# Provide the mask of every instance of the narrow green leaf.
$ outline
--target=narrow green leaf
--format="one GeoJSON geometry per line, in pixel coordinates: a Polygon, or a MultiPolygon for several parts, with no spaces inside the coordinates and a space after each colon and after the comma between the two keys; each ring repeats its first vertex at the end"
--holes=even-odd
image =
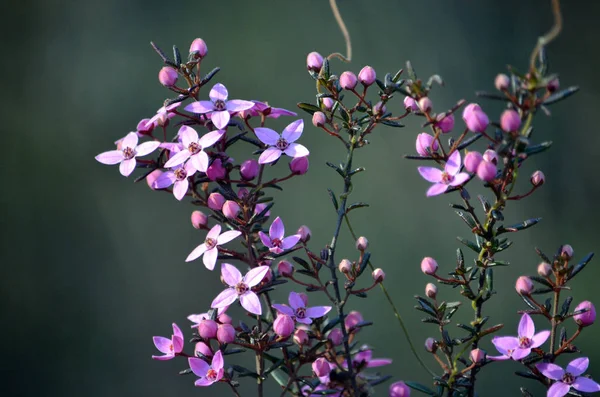
{"type": "Polygon", "coordinates": [[[331,189],[327,189],[331,200],[336,210],[337,211],[339,207],[338,204],[338,202],[335,196],[335,195],[331,189]]]}

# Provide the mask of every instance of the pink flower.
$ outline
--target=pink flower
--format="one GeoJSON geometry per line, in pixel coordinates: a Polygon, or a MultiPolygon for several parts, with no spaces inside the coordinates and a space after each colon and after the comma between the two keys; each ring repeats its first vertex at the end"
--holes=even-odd
{"type": "MultiPolygon", "coordinates": [[[[353,368],[360,370],[364,368],[370,368],[383,366],[391,364],[393,360],[384,358],[382,359],[376,359],[372,358],[372,350],[367,347],[368,346],[363,345],[358,353],[352,358],[353,368]]],[[[344,360],[343,366],[347,369],[347,364],[344,360]]]]}
{"type": "Polygon", "coordinates": [[[99,162],[108,165],[112,165],[120,163],[119,171],[124,176],[129,176],[135,168],[136,164],[135,158],[138,156],[146,156],[158,148],[161,142],[156,141],[149,141],[138,145],[138,135],[134,132],[130,132],[121,141],[119,150],[113,150],[101,153],[94,158],[99,162]]]}
{"type": "Polygon", "coordinates": [[[552,380],[557,381],[547,390],[547,397],[561,397],[567,394],[572,388],[579,391],[588,393],[600,391],[600,384],[587,377],[581,376],[587,369],[589,364],[589,359],[585,356],[571,361],[567,366],[566,370],[556,364],[550,363],[540,363],[535,366],[543,375],[552,380]]]}
{"type": "Polygon", "coordinates": [[[439,146],[437,142],[432,135],[425,133],[421,133],[417,135],[416,143],[416,147],[417,153],[421,156],[429,156],[433,152],[437,152],[439,146]]]}
{"type": "Polygon", "coordinates": [[[221,234],[221,227],[218,223],[209,231],[204,242],[193,250],[186,259],[186,263],[192,261],[203,255],[203,262],[207,269],[213,270],[217,260],[218,254],[218,246],[226,243],[238,237],[241,233],[240,231],[230,230],[232,231],[227,231],[221,234]]]}
{"type": "Polygon", "coordinates": [[[163,172],[154,182],[152,186],[155,189],[164,189],[174,184],[173,193],[174,197],[178,200],[182,200],[188,190],[189,184],[188,177],[192,176],[196,171],[190,162],[185,164],[176,166],[169,171],[163,172]]]}
{"type": "Polygon", "coordinates": [[[239,100],[228,100],[228,92],[226,87],[220,83],[216,83],[209,93],[210,101],[200,101],[194,102],[186,106],[184,110],[194,113],[203,114],[207,114],[208,112],[210,118],[217,129],[224,129],[228,124],[232,113],[241,111],[252,108],[255,104],[251,101],[239,100]]]}
{"type": "Polygon", "coordinates": [[[450,187],[458,186],[464,183],[469,179],[469,175],[466,173],[459,173],[461,166],[461,159],[459,151],[457,150],[451,154],[446,163],[443,171],[433,167],[418,167],[418,170],[422,177],[428,181],[434,183],[428,190],[426,194],[427,197],[435,196],[443,193],[450,187]]]}
{"type": "MultiPolygon", "coordinates": [[[[167,121],[171,118],[175,116],[176,113],[170,112],[180,106],[182,102],[177,102],[170,105],[161,107],[157,111],[155,115],[146,122],[145,127],[148,128],[152,125],[156,124],[157,125],[165,125],[167,121]]],[[[139,130],[139,124],[138,127],[139,130]]]]}
{"type": "Polygon", "coordinates": [[[264,164],[274,162],[283,154],[287,155],[294,158],[307,156],[309,153],[308,149],[302,145],[294,143],[301,136],[303,129],[303,120],[297,120],[288,125],[283,131],[281,135],[272,129],[261,127],[255,128],[255,132],[260,141],[269,146],[259,157],[259,163],[264,164]]]}
{"type": "Polygon", "coordinates": [[[532,349],[540,346],[547,340],[550,335],[550,331],[542,331],[536,334],[534,322],[528,314],[523,314],[518,327],[518,337],[506,336],[493,338],[492,341],[496,348],[503,356],[488,357],[493,360],[505,360],[511,358],[517,361],[522,359],[529,355],[532,349]]]}
{"type": "Polygon", "coordinates": [[[195,381],[195,386],[208,386],[222,379],[224,374],[224,362],[221,351],[219,350],[213,356],[211,365],[209,365],[203,360],[199,358],[191,357],[187,360],[193,373],[200,378],[195,381]]]}
{"type": "Polygon", "coordinates": [[[230,287],[223,291],[215,298],[211,304],[211,308],[219,308],[229,306],[239,298],[241,304],[248,312],[259,315],[262,314],[262,309],[258,295],[250,289],[259,284],[269,270],[269,266],[259,266],[252,269],[243,277],[237,268],[224,262],[221,266],[221,275],[223,280],[230,287]]]}
{"type": "Polygon", "coordinates": [[[208,167],[209,158],[204,149],[211,146],[221,139],[225,132],[225,130],[216,130],[208,133],[199,138],[197,132],[192,128],[184,125],[180,128],[178,133],[184,147],[184,149],[174,155],[165,163],[165,167],[169,168],[183,163],[189,159],[195,169],[200,172],[206,172],[208,167]]]}
{"type": "Polygon", "coordinates": [[[331,310],[331,306],[316,306],[308,308],[307,309],[306,304],[298,293],[292,291],[289,295],[288,300],[290,306],[282,304],[273,304],[272,307],[282,314],[284,314],[294,318],[297,322],[305,324],[311,324],[313,319],[323,317],[331,310]]]}
{"type": "Polygon", "coordinates": [[[269,248],[270,251],[276,254],[282,253],[286,250],[290,249],[296,245],[300,239],[301,236],[298,234],[292,235],[284,238],[284,231],[285,233],[284,225],[279,216],[272,223],[270,227],[268,236],[260,230],[259,232],[259,236],[264,245],[269,248]]]}
{"type": "Polygon", "coordinates": [[[158,336],[153,336],[153,341],[156,347],[164,355],[160,356],[152,356],[153,359],[160,360],[169,360],[173,358],[177,355],[182,352],[184,343],[183,335],[179,327],[174,323],[172,324],[173,330],[173,334],[170,339],[164,337],[158,336]]]}
{"type": "Polygon", "coordinates": [[[266,103],[255,100],[251,100],[255,105],[251,108],[238,113],[239,116],[243,118],[252,117],[257,117],[262,115],[269,118],[273,118],[277,119],[281,116],[297,116],[296,113],[282,108],[272,107],[266,103]]]}

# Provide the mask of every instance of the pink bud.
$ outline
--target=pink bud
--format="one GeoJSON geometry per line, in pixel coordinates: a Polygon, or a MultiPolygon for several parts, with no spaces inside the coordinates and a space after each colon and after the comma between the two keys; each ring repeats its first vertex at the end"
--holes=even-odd
{"type": "Polygon", "coordinates": [[[305,330],[301,329],[297,329],[294,333],[293,339],[294,341],[297,345],[302,346],[306,345],[309,343],[309,339],[308,335],[305,330]]]}
{"type": "Polygon", "coordinates": [[[558,78],[554,78],[547,83],[547,88],[549,92],[553,92],[559,89],[560,85],[559,80],[558,78]]]}
{"type": "Polygon", "coordinates": [[[441,114],[436,117],[437,123],[436,121],[436,126],[440,128],[442,132],[443,133],[447,133],[451,131],[454,127],[455,121],[454,115],[452,114],[446,116],[443,114],[441,114]]]}
{"type": "Polygon", "coordinates": [[[307,64],[307,68],[309,71],[320,72],[321,69],[323,65],[323,57],[317,52],[312,52],[307,55],[306,64],[307,64]]]}
{"type": "Polygon", "coordinates": [[[194,349],[194,354],[196,357],[199,353],[206,357],[210,357],[209,358],[213,356],[213,352],[207,344],[203,342],[197,342],[194,349]]]}
{"type": "Polygon", "coordinates": [[[217,334],[218,324],[213,320],[207,319],[203,319],[200,323],[198,327],[199,334],[202,338],[206,339],[210,339],[215,338],[217,334]]]}
{"type": "Polygon", "coordinates": [[[425,113],[431,110],[433,105],[431,99],[427,97],[422,97],[424,98],[419,99],[418,104],[420,110],[424,113],[425,113]]]}
{"type": "Polygon", "coordinates": [[[567,259],[571,259],[573,257],[574,253],[574,251],[571,245],[567,244],[566,244],[561,247],[561,256],[562,256],[567,259]]]}
{"type": "Polygon", "coordinates": [[[147,123],[151,120],[147,118],[141,120],[139,120],[141,121],[137,124],[136,129],[138,133],[146,135],[151,133],[153,130],[155,126],[154,122],[149,124],[147,123]]]}
{"type": "Polygon", "coordinates": [[[319,111],[314,113],[312,118],[312,122],[315,127],[323,127],[327,121],[326,116],[323,112],[319,112],[319,111]]]}
{"type": "Polygon", "coordinates": [[[289,262],[285,260],[283,260],[278,263],[277,268],[279,274],[284,277],[291,277],[294,271],[294,269],[293,265],[289,262]]]}
{"type": "Polygon", "coordinates": [[[429,338],[426,339],[425,344],[425,348],[427,352],[434,353],[437,349],[437,343],[434,338],[429,337],[429,338]]]}
{"type": "Polygon", "coordinates": [[[215,192],[210,194],[207,201],[208,205],[209,208],[215,210],[220,211],[225,203],[225,199],[220,193],[216,192],[215,192]]]}
{"type": "Polygon", "coordinates": [[[297,294],[299,295],[298,296],[302,301],[305,307],[308,305],[308,297],[306,293],[301,292],[297,294]]]}
{"type": "Polygon", "coordinates": [[[240,174],[242,179],[249,181],[253,179],[258,175],[259,169],[259,165],[256,159],[250,159],[243,162],[240,167],[240,174]]]}
{"type": "Polygon", "coordinates": [[[520,276],[517,280],[515,287],[516,291],[521,295],[525,295],[526,296],[530,295],[534,288],[534,286],[531,280],[526,276],[520,276]]]}
{"type": "Polygon", "coordinates": [[[294,321],[290,316],[283,314],[279,313],[273,324],[273,329],[276,334],[282,338],[286,338],[290,336],[294,331],[295,325],[294,321]]]}
{"type": "Polygon", "coordinates": [[[297,234],[300,235],[300,241],[305,243],[309,241],[311,237],[311,230],[305,225],[303,225],[298,229],[297,234]]]}
{"type": "Polygon", "coordinates": [[[376,115],[382,115],[386,113],[387,109],[385,105],[380,100],[373,108],[373,113],[376,115]]]}
{"type": "Polygon", "coordinates": [[[495,83],[494,84],[496,88],[497,89],[501,91],[506,90],[507,90],[510,84],[510,79],[507,75],[503,74],[498,74],[495,79],[495,83]]]}
{"type": "Polygon", "coordinates": [[[426,286],[425,291],[426,296],[427,296],[432,299],[436,299],[437,293],[437,287],[436,285],[432,283],[428,283],[426,286]]]}
{"type": "Polygon", "coordinates": [[[434,141],[434,136],[424,132],[417,135],[416,143],[416,147],[417,153],[421,156],[429,156],[428,149],[432,152],[437,152],[439,146],[437,141],[434,141]]]}
{"type": "Polygon", "coordinates": [[[497,170],[496,165],[490,162],[483,160],[477,168],[477,175],[482,181],[489,182],[495,179],[497,170]]]}
{"type": "Polygon", "coordinates": [[[379,268],[377,268],[372,272],[372,276],[375,282],[377,283],[381,283],[385,278],[385,274],[383,270],[379,268]]]}
{"type": "Polygon", "coordinates": [[[225,313],[223,313],[219,315],[217,319],[221,324],[231,324],[232,322],[232,318],[228,315],[225,313]]]}
{"type": "Polygon", "coordinates": [[[223,205],[222,210],[223,213],[226,218],[231,219],[235,219],[240,212],[240,207],[236,202],[231,200],[227,200],[223,205]]]}
{"type": "Polygon", "coordinates": [[[196,38],[191,44],[189,51],[191,55],[193,53],[195,58],[204,58],[207,54],[207,46],[205,42],[200,38],[196,38]]]}
{"type": "Polygon", "coordinates": [[[545,181],[545,176],[543,172],[538,170],[532,174],[532,175],[530,179],[531,184],[536,187],[543,185],[545,181]]]}
{"type": "Polygon", "coordinates": [[[575,312],[585,309],[589,310],[580,314],[576,314],[573,318],[578,325],[582,327],[586,327],[593,324],[595,322],[596,314],[595,308],[593,304],[589,301],[583,301],[575,308],[575,312]]]}
{"type": "Polygon", "coordinates": [[[208,220],[207,216],[205,214],[200,211],[197,210],[192,212],[191,217],[191,222],[193,227],[197,229],[200,229],[206,227],[208,220]]]}
{"type": "Polygon", "coordinates": [[[206,174],[210,180],[214,181],[222,179],[224,179],[226,174],[226,169],[223,167],[221,159],[217,159],[212,162],[212,163],[208,168],[206,172],[206,174]]]}
{"type": "Polygon", "coordinates": [[[155,190],[155,188],[153,186],[156,180],[162,175],[162,171],[158,169],[156,169],[146,176],[146,181],[151,190],[155,190]]]}
{"type": "Polygon", "coordinates": [[[494,150],[488,149],[484,152],[483,156],[483,160],[493,163],[495,165],[497,165],[498,161],[498,157],[497,153],[494,150]]]}
{"type": "Polygon", "coordinates": [[[368,240],[363,235],[356,240],[356,249],[360,251],[365,251],[368,247],[368,240]]]}
{"type": "Polygon", "coordinates": [[[305,157],[297,157],[292,159],[289,164],[289,169],[290,167],[291,172],[297,175],[301,175],[305,174],[308,170],[309,166],[309,163],[308,156],[303,156],[305,157]]]}
{"type": "Polygon", "coordinates": [[[317,359],[312,363],[312,367],[314,374],[318,377],[322,377],[328,375],[330,372],[330,367],[329,362],[324,358],[322,357],[317,359]]]}
{"type": "Polygon", "coordinates": [[[466,155],[464,159],[464,165],[466,170],[471,173],[475,173],[476,172],[479,165],[482,161],[483,160],[483,156],[478,152],[474,151],[469,151],[466,155]]]}
{"type": "Polygon", "coordinates": [[[331,110],[333,107],[335,103],[335,102],[332,98],[328,97],[324,97],[321,101],[325,110],[331,110]]]}
{"type": "Polygon", "coordinates": [[[480,363],[484,361],[486,356],[486,352],[481,349],[477,348],[478,349],[473,349],[470,353],[470,358],[473,363],[480,363]]]}
{"type": "Polygon", "coordinates": [[[341,329],[339,328],[333,328],[328,335],[328,339],[334,346],[338,346],[342,344],[343,340],[343,333],[341,329]]]}
{"type": "Polygon", "coordinates": [[[361,83],[365,86],[367,87],[371,85],[375,82],[376,78],[376,73],[374,69],[370,66],[364,66],[359,73],[358,78],[361,83]]]}
{"type": "Polygon", "coordinates": [[[356,87],[357,83],[357,78],[355,74],[349,71],[344,71],[341,75],[339,79],[339,82],[342,89],[351,90],[352,90],[356,87]]]}
{"type": "Polygon", "coordinates": [[[158,77],[159,81],[163,86],[170,87],[174,86],[176,83],[178,78],[178,74],[176,70],[175,69],[171,67],[165,66],[159,71],[158,77]]]}
{"type": "Polygon", "coordinates": [[[235,341],[236,333],[235,328],[230,324],[222,324],[218,326],[217,335],[217,340],[222,344],[234,342],[235,341]]]}
{"type": "Polygon", "coordinates": [[[238,198],[243,200],[248,194],[248,190],[245,188],[240,188],[238,191],[237,196],[238,198]]]}
{"type": "Polygon", "coordinates": [[[390,385],[389,392],[389,397],[410,397],[410,388],[403,382],[401,380],[390,385]]]}
{"type": "Polygon", "coordinates": [[[502,129],[507,132],[512,132],[518,130],[521,124],[521,120],[519,114],[515,110],[509,109],[503,112],[501,116],[500,124],[502,129]]]}
{"type": "Polygon", "coordinates": [[[361,329],[360,328],[356,328],[358,324],[362,323],[364,321],[362,316],[360,312],[356,311],[350,311],[352,312],[348,313],[346,317],[344,322],[346,329],[350,332],[357,332],[361,329]]]}
{"type": "Polygon", "coordinates": [[[340,272],[346,274],[352,271],[352,264],[348,259],[344,259],[339,263],[338,268],[340,272]]]}
{"type": "Polygon", "coordinates": [[[463,119],[467,126],[469,130],[480,133],[485,131],[485,130],[489,124],[489,120],[488,116],[484,113],[478,104],[473,103],[468,105],[463,112],[463,119]]]}
{"type": "Polygon", "coordinates": [[[426,257],[422,260],[421,265],[421,269],[424,274],[429,275],[433,275],[437,272],[438,266],[437,262],[432,258],[430,257],[426,257]]]}
{"type": "Polygon", "coordinates": [[[542,277],[549,277],[552,273],[552,267],[550,264],[543,262],[539,264],[537,270],[538,274],[542,277]]]}
{"type": "Polygon", "coordinates": [[[403,101],[405,109],[413,112],[419,110],[419,108],[416,102],[412,97],[406,96],[403,101]]]}

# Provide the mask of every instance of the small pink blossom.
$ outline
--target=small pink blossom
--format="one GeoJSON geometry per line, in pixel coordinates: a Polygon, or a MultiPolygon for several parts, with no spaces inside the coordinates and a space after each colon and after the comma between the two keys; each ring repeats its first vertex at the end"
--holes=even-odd
{"type": "Polygon", "coordinates": [[[272,223],[269,230],[269,235],[267,235],[261,231],[259,231],[259,236],[263,244],[273,253],[278,254],[290,249],[296,245],[300,239],[301,235],[297,234],[286,237],[284,237],[285,230],[284,225],[279,216],[272,223]]]}
{"type": "MultiPolygon", "coordinates": [[[[353,368],[359,371],[365,368],[370,368],[383,366],[391,364],[392,360],[387,358],[375,359],[372,356],[372,350],[365,345],[363,345],[358,353],[353,356],[352,360],[353,368]]],[[[343,366],[347,369],[347,364],[344,360],[343,366]]]]}
{"type": "Polygon", "coordinates": [[[493,338],[492,342],[496,348],[503,356],[488,357],[493,360],[505,360],[511,358],[516,361],[520,360],[528,356],[533,348],[543,345],[550,335],[550,331],[542,331],[536,334],[534,322],[528,314],[523,314],[518,327],[518,337],[506,336],[493,338]]]}
{"type": "Polygon", "coordinates": [[[228,100],[228,92],[226,87],[220,83],[216,83],[209,93],[210,101],[200,101],[194,102],[186,106],[184,110],[194,113],[201,114],[208,114],[213,123],[217,129],[224,129],[230,121],[231,113],[240,112],[244,110],[252,108],[255,105],[254,102],[236,99],[232,100],[228,100]]]}
{"type": "Polygon", "coordinates": [[[178,326],[174,322],[172,325],[173,330],[173,334],[170,339],[160,336],[154,336],[153,341],[156,347],[164,355],[160,356],[152,356],[153,359],[160,360],[169,360],[173,358],[177,355],[182,352],[184,343],[183,334],[178,326]]]}
{"type": "Polygon", "coordinates": [[[185,164],[176,166],[170,170],[162,173],[154,182],[152,186],[155,189],[163,189],[173,185],[173,195],[178,200],[182,200],[189,188],[189,182],[188,177],[193,176],[196,171],[190,162],[185,164]]]}
{"type": "Polygon", "coordinates": [[[185,148],[174,155],[165,163],[165,167],[169,168],[183,163],[189,159],[195,169],[200,172],[206,172],[209,164],[209,158],[204,149],[213,145],[223,137],[225,130],[217,130],[208,133],[199,138],[198,134],[193,128],[184,125],[180,128],[178,133],[184,147],[185,148]]]}
{"type": "Polygon", "coordinates": [[[208,386],[222,379],[224,374],[224,362],[221,351],[219,349],[214,355],[210,366],[203,359],[191,357],[187,360],[193,373],[200,378],[195,381],[195,386],[208,386]]]}
{"type": "Polygon", "coordinates": [[[587,393],[596,392],[600,391],[600,384],[591,379],[581,375],[586,371],[589,365],[589,360],[586,356],[572,360],[567,366],[565,370],[556,364],[550,363],[540,363],[535,366],[546,378],[557,381],[547,390],[547,397],[561,397],[567,395],[572,388],[579,391],[587,393]]]}
{"type": "Polygon", "coordinates": [[[217,260],[218,254],[218,246],[231,241],[239,236],[242,232],[233,230],[221,233],[221,227],[218,223],[209,231],[204,242],[193,250],[186,259],[186,263],[192,261],[203,255],[203,262],[207,269],[213,270],[217,260]]]}
{"type": "Polygon", "coordinates": [[[261,127],[255,128],[255,132],[260,141],[269,146],[259,157],[259,164],[266,164],[276,161],[283,153],[293,158],[302,157],[309,155],[308,149],[302,145],[294,142],[301,137],[303,129],[303,120],[297,120],[288,125],[283,131],[281,135],[272,129],[261,127]]]}
{"type": "Polygon", "coordinates": [[[446,163],[443,171],[433,167],[418,167],[418,170],[422,177],[433,184],[428,190],[426,194],[427,197],[435,196],[444,193],[450,187],[460,186],[469,179],[469,175],[466,173],[460,173],[461,165],[461,159],[459,151],[457,150],[451,154],[446,163]]]}
{"type": "Polygon", "coordinates": [[[134,132],[130,132],[120,141],[120,150],[113,150],[101,153],[95,157],[98,162],[109,165],[120,164],[119,169],[120,173],[124,176],[129,176],[133,171],[135,169],[137,156],[146,156],[158,148],[161,142],[156,141],[149,141],[138,145],[138,135],[134,132]]]}
{"type": "Polygon", "coordinates": [[[331,306],[322,306],[306,307],[306,304],[300,295],[293,291],[290,293],[288,298],[289,306],[282,304],[274,304],[271,306],[281,313],[296,319],[297,322],[305,324],[311,324],[313,320],[324,316],[331,310],[331,306]]]}
{"type": "Polygon", "coordinates": [[[258,315],[262,315],[262,307],[258,295],[250,289],[259,284],[269,270],[269,266],[259,266],[250,270],[244,277],[237,268],[227,263],[222,263],[221,268],[221,275],[223,280],[229,287],[220,293],[211,303],[211,308],[219,308],[231,305],[234,302],[239,298],[241,306],[249,312],[258,315]]]}
{"type": "Polygon", "coordinates": [[[297,113],[287,110],[282,108],[272,107],[267,103],[255,100],[251,100],[255,104],[253,107],[243,111],[239,112],[238,115],[243,118],[263,116],[276,119],[282,116],[297,116],[297,113]]]}
{"type": "MultiPolygon", "coordinates": [[[[165,126],[168,120],[176,115],[172,111],[181,105],[181,102],[177,102],[170,105],[159,108],[154,116],[148,120],[147,120],[145,125],[147,129],[152,125],[165,126]]],[[[138,127],[139,130],[139,124],[138,127]]]]}

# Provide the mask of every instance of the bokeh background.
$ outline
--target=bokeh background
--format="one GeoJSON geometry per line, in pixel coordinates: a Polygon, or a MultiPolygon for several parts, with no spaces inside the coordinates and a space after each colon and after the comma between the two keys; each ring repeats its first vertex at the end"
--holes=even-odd
{"type": "MultiPolygon", "coordinates": [[[[226,386],[195,390],[192,377],[180,377],[176,373],[187,365],[181,360],[159,362],[151,360],[153,335],[170,335],[171,321],[187,329],[186,315],[204,311],[220,287],[217,273],[210,273],[198,262],[184,264],[184,258],[205,236],[189,225],[190,205],[121,177],[116,168],[100,165],[93,159],[157,109],[168,94],[156,81],[161,62],[148,45],[152,39],[166,50],[177,43],[184,53],[194,37],[203,37],[210,48],[205,68],[219,66],[223,69],[215,80],[227,84],[232,98],[268,100],[272,105],[294,110],[296,102],[314,100],[314,83],[305,70],[305,54],[316,49],[325,54],[345,48],[325,0],[241,2],[108,0],[100,1],[24,1],[3,3],[3,68],[2,241],[0,284],[1,341],[0,394],[4,396],[114,396],[227,395],[226,386]]],[[[490,323],[506,323],[505,334],[514,332],[521,304],[512,287],[517,275],[534,273],[539,260],[532,247],[538,246],[551,253],[562,243],[573,244],[577,258],[600,247],[597,228],[598,162],[597,110],[600,105],[598,41],[600,2],[564,2],[565,33],[548,49],[552,70],[561,74],[561,85],[582,85],[580,94],[553,107],[553,117],[538,116],[534,137],[555,142],[551,151],[528,162],[523,175],[542,168],[548,181],[532,198],[511,206],[505,213],[508,222],[543,216],[542,225],[516,235],[514,247],[500,256],[513,264],[496,272],[498,294],[484,310],[494,315],[490,323]]],[[[548,1],[338,1],[352,36],[355,56],[350,65],[333,62],[335,73],[372,64],[380,75],[398,70],[408,58],[423,77],[439,73],[447,84],[433,93],[434,107],[443,111],[461,98],[475,101],[474,90],[493,90],[493,79],[508,63],[524,69],[537,36],[552,25],[548,1]]],[[[352,214],[356,230],[370,239],[374,264],[386,270],[388,287],[409,324],[410,332],[419,349],[427,336],[436,334],[434,327],[419,322],[412,298],[429,280],[418,270],[422,256],[435,256],[444,269],[450,269],[458,244],[454,237],[468,231],[448,207],[449,196],[425,200],[426,183],[417,176],[416,164],[401,157],[412,152],[419,125],[411,120],[405,129],[381,128],[371,138],[372,145],[359,152],[356,164],[367,167],[367,173],[357,176],[352,201],[368,201],[372,206],[352,214]]],[[[325,188],[341,189],[340,180],[324,161],[341,161],[343,154],[336,142],[311,126],[307,115],[301,114],[307,123],[302,140],[311,150],[311,171],[276,194],[275,214],[282,216],[290,229],[307,223],[313,231],[312,248],[328,243],[335,218],[325,188]]],[[[384,371],[399,379],[428,382],[427,376],[415,361],[380,292],[376,289],[367,300],[356,299],[350,303],[376,325],[360,332],[361,340],[372,345],[377,356],[392,357],[395,363],[384,371]]],[[[543,396],[537,384],[509,375],[519,366],[505,362],[482,374],[481,396],[518,395],[519,384],[543,396]]],[[[573,283],[575,302],[585,299],[598,301],[598,262],[593,264],[573,283]]],[[[592,360],[591,373],[600,379],[600,350],[594,329],[585,331],[578,345],[592,360]]],[[[339,257],[356,255],[348,234],[344,231],[339,257]]],[[[497,120],[502,109],[499,103],[484,102],[484,108],[497,120]]],[[[241,395],[253,395],[252,381],[245,381],[241,395]]],[[[402,98],[395,98],[389,110],[400,112],[402,98]]],[[[451,291],[441,289],[442,300],[456,298],[451,291]]],[[[471,317],[470,308],[463,308],[464,318],[471,317]]],[[[271,124],[279,129],[287,120],[271,124]]],[[[377,392],[386,396],[386,385],[377,392]]]]}

